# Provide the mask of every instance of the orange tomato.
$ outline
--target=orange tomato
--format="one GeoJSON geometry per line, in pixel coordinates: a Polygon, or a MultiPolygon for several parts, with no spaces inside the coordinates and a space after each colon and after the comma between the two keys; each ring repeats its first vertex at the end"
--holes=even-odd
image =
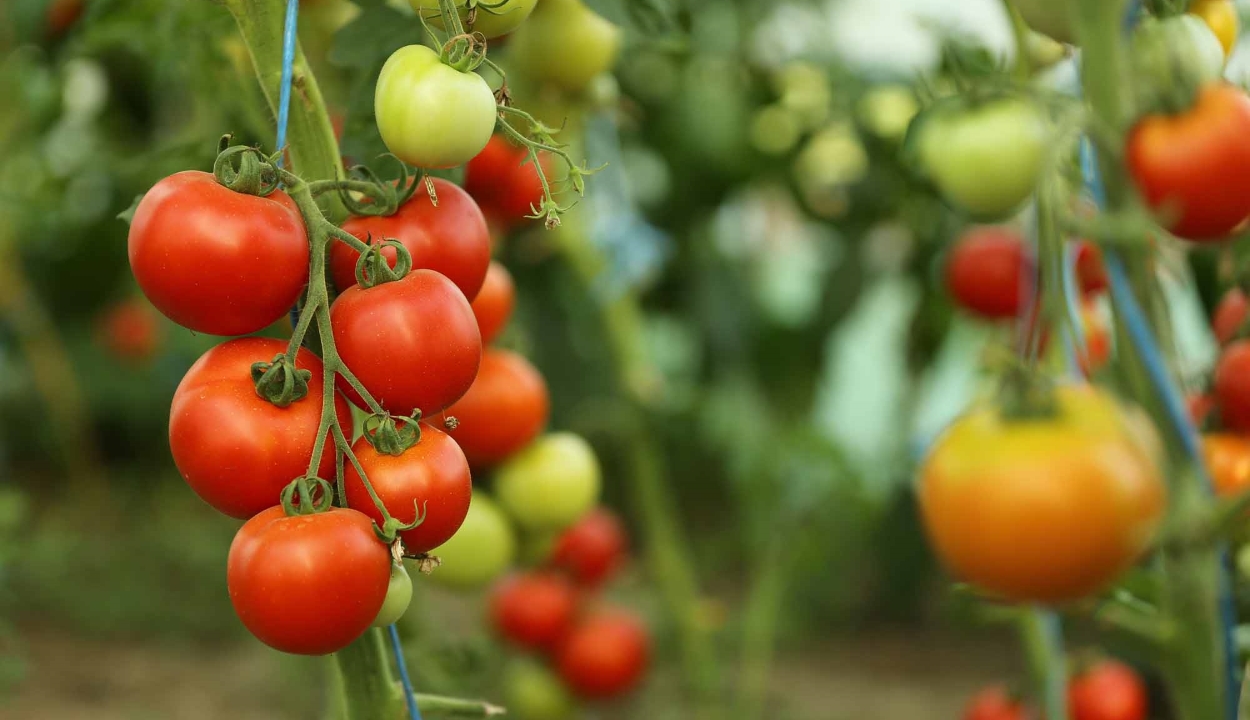
{"type": "Polygon", "coordinates": [[[1216,493],[1221,496],[1235,495],[1250,488],[1250,439],[1231,433],[1222,432],[1203,435],[1203,444],[1204,456],[1216,493]]]}
{"type": "Polygon", "coordinates": [[[1049,603],[1071,601],[1099,590],[1136,561],[1149,544],[1166,506],[1166,489],[1158,466],[1161,453],[1158,437],[1141,412],[1124,407],[1107,393],[1089,386],[1072,385],[1055,389],[1056,413],[1042,417],[1009,417],[995,405],[973,408],[942,435],[921,468],[917,495],[926,530],[939,558],[957,577],[1010,600],[1049,603]]]}

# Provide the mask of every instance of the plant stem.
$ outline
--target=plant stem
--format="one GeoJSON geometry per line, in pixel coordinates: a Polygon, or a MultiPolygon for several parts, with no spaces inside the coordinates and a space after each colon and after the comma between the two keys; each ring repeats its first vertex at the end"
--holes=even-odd
{"type": "Polygon", "coordinates": [[[364,636],[334,655],[337,674],[342,683],[346,720],[396,720],[404,711],[402,698],[397,691],[397,685],[392,676],[381,631],[373,627],[364,636]]]}
{"type": "Polygon", "coordinates": [[[1020,631],[1035,696],[1042,700],[1043,716],[1049,720],[1067,720],[1066,681],[1067,668],[1058,618],[1053,612],[1041,607],[1034,606],[1022,610],[1019,621],[1020,631]]]}
{"type": "Polygon", "coordinates": [[[740,676],[738,682],[737,717],[746,720],[765,718],[772,670],[778,618],[781,612],[785,593],[787,575],[786,550],[790,534],[780,530],[773,535],[761,557],[752,582],[750,592],[745,602],[740,676]]]}

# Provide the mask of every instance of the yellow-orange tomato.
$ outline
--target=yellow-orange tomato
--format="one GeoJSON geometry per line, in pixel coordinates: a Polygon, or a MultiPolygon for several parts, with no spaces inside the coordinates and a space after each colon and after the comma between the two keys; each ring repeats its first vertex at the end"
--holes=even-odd
{"type": "Polygon", "coordinates": [[[1222,496],[1235,495],[1250,488],[1250,439],[1231,433],[1210,433],[1203,436],[1204,456],[1216,493],[1222,496]]]}
{"type": "Polygon", "coordinates": [[[1201,18],[1207,25],[1219,41],[1226,58],[1230,55],[1236,43],[1239,32],[1239,16],[1233,0],[1194,0],[1190,4],[1188,12],[1201,18]]]}
{"type": "Polygon", "coordinates": [[[1073,385],[1055,389],[1056,413],[1045,417],[1013,418],[994,405],[975,408],[955,422],[939,439],[921,468],[917,493],[927,533],[940,559],[959,578],[1010,600],[1052,603],[1074,600],[1099,590],[1138,559],[1149,543],[1165,509],[1166,491],[1159,469],[1161,450],[1157,435],[1140,412],[1120,405],[1111,395],[1092,387],[1073,385]]]}

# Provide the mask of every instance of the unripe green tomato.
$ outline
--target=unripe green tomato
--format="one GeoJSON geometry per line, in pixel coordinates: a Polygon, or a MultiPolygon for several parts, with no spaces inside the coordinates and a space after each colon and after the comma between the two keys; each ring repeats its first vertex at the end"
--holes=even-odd
{"type": "Polygon", "coordinates": [[[495,502],[482,491],[475,491],[466,517],[457,532],[446,543],[430,552],[441,559],[441,565],[429,576],[430,580],[442,585],[463,589],[470,589],[483,586],[491,582],[511,566],[516,554],[516,540],[509,520],[495,502]]]}
{"type": "Polygon", "coordinates": [[[921,166],[948,202],[965,210],[982,220],[1002,219],[1016,212],[1032,196],[1042,172],[1050,138],[1048,123],[1041,110],[1026,98],[1005,97],[970,106],[959,104],[936,107],[917,118],[918,126],[914,126],[916,149],[921,166]]]}
{"type": "Polygon", "coordinates": [[[514,66],[533,79],[551,83],[568,92],[580,92],[599,74],[610,70],[614,65],[621,43],[621,33],[617,26],[593,12],[578,0],[544,0],[509,40],[509,57],[514,66]]]}
{"type": "Polygon", "coordinates": [[[373,627],[385,627],[396,623],[406,612],[411,602],[413,594],[412,582],[406,569],[402,563],[393,563],[390,580],[384,602],[373,623],[373,627]]]}
{"type": "Polygon", "coordinates": [[[378,79],[375,94],[375,115],[380,134],[389,151],[408,164],[427,169],[444,169],[458,166],[466,162],[483,149],[493,133],[497,112],[494,96],[486,81],[475,72],[462,72],[442,63],[436,52],[424,46],[412,45],[398,49],[385,63],[378,79]]]}
{"type": "MultiPolygon", "coordinates": [[[[471,28],[467,24],[469,12],[468,5],[470,0],[453,0],[458,10],[461,22],[469,32],[480,32],[486,39],[493,39],[512,32],[528,18],[536,5],[537,0],[505,0],[497,7],[493,7],[501,0],[478,0],[476,17],[471,28]],[[481,6],[484,4],[492,6],[488,9],[481,6]]],[[[445,29],[440,13],[438,0],[409,0],[410,5],[432,25],[441,29],[445,29]]]]}
{"type": "Polygon", "coordinates": [[[568,527],[598,502],[601,483],[600,467],[593,450],[585,440],[573,433],[552,433],[540,438],[508,460],[496,471],[496,494],[502,506],[518,524],[530,531],[556,530],[568,527]]]}
{"type": "MultiPolygon", "coordinates": [[[[1071,44],[1075,42],[1074,24],[1069,2],[1058,0],[1009,0],[1029,27],[1058,41],[1071,44]]],[[[1084,0],[1088,2],[1110,2],[1110,0],[1084,0]]]]}
{"type": "Polygon", "coordinates": [[[1195,15],[1182,14],[1161,20],[1145,19],[1133,33],[1131,45],[1131,58],[1137,92],[1144,112],[1165,110],[1180,105],[1187,105],[1196,88],[1221,80],[1224,63],[1224,54],[1219,40],[1204,21],[1195,15]]]}
{"type": "Polygon", "coordinates": [[[574,714],[574,701],[557,675],[539,663],[528,659],[518,659],[507,667],[504,678],[504,700],[510,716],[522,720],[565,720],[574,714]]]}

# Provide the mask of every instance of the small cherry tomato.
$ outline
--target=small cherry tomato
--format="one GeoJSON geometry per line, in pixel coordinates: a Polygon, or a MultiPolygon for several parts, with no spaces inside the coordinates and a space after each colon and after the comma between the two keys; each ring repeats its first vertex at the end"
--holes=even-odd
{"type": "MultiPolygon", "coordinates": [[[[311,351],[301,348],[296,357],[296,368],[311,371],[307,396],[281,409],[258,395],[250,372],[253,363],[268,362],[287,349],[287,342],[268,338],[237,338],[210,349],[187,371],[174,394],[170,411],[169,438],[174,462],[190,487],[216,510],[237,518],[247,518],[279,504],[281,491],[293,480],[305,474],[314,448],[323,405],[322,362],[311,351]]],[[[328,442],[316,471],[321,478],[334,478],[335,469],[333,444],[328,442]]],[[[340,425],[351,427],[351,412],[343,397],[335,396],[335,410],[340,425]]]]}
{"type": "MultiPolygon", "coordinates": [[[[534,162],[528,161],[529,153],[528,149],[514,145],[503,135],[495,135],[483,150],[466,164],[464,187],[483,207],[486,212],[508,228],[527,222],[543,201],[543,189],[534,162]]],[[[539,160],[548,178],[552,177],[551,161],[546,151],[539,153],[539,160]]]]}
{"type": "MultiPolygon", "coordinates": [[[[527,19],[537,3],[537,0],[506,0],[502,2],[495,0],[484,3],[478,3],[474,21],[470,26],[468,22],[469,18],[468,0],[455,0],[455,6],[467,32],[480,32],[487,39],[494,39],[512,32],[527,19]]],[[[439,8],[439,0],[409,0],[410,5],[431,24],[441,29],[445,28],[439,8]]]]}
{"type": "Polygon", "coordinates": [[[649,634],[641,620],[631,614],[618,610],[600,610],[580,621],[560,643],[556,653],[556,666],[560,675],[575,694],[585,698],[604,699],[620,695],[633,689],[641,680],[649,664],[651,651],[649,634]]]}
{"type": "Polygon", "coordinates": [[[230,598],[241,621],[261,642],[284,652],[307,655],[323,655],[341,650],[368,630],[383,605],[390,582],[392,562],[388,548],[377,539],[369,519],[355,510],[335,508],[311,515],[287,516],[280,505],[252,517],[237,533],[229,551],[227,575],[230,598]]]}
{"type": "Polygon", "coordinates": [[[1222,422],[1230,429],[1243,433],[1250,432],[1250,340],[1238,340],[1231,343],[1224,348],[1215,368],[1213,393],[1220,411],[1222,422]]]}
{"type": "Polygon", "coordinates": [[[1014,696],[1004,686],[991,686],[980,691],[971,698],[964,711],[963,720],[1030,720],[1030,715],[1024,703],[1014,696]]]}
{"type": "Polygon", "coordinates": [[[1087,241],[1079,241],[1077,250],[1075,271],[1078,283],[1083,294],[1088,295],[1095,294],[1105,291],[1108,286],[1108,279],[1106,269],[1103,262],[1101,249],[1094,243],[1087,241]]]}
{"type": "Polygon", "coordinates": [[[156,352],[161,339],[162,329],[154,309],[146,302],[139,299],[129,299],[118,303],[109,308],[100,319],[99,332],[100,339],[105,348],[116,358],[135,363],[143,363],[151,359],[156,352]]]}
{"type": "Polygon", "coordinates": [[[547,386],[541,374],[522,356],[506,350],[486,349],[483,354],[479,372],[468,392],[439,417],[454,417],[457,421],[456,427],[449,432],[463,450],[471,465],[476,468],[489,467],[508,458],[532,442],[544,430],[549,414],[549,398],[547,386]]]}
{"type": "Polygon", "coordinates": [[[542,664],[530,659],[516,659],[508,666],[504,675],[504,698],[509,716],[514,715],[521,720],[567,720],[574,716],[575,708],[573,700],[557,675],[542,664]]]}
{"type": "Polygon", "coordinates": [[[509,520],[490,497],[480,490],[474,492],[468,512],[461,526],[449,540],[430,552],[442,560],[438,570],[430,575],[430,580],[453,587],[467,589],[479,587],[491,582],[511,565],[516,555],[517,542],[509,520]]]}
{"type": "Polygon", "coordinates": [[[395,51],[383,66],[375,87],[375,115],[380,134],[390,152],[405,162],[420,168],[435,169],[456,167],[468,161],[485,147],[494,130],[497,110],[494,95],[484,78],[474,72],[463,72],[442,63],[437,52],[421,45],[410,45],[395,51]]]}
{"type": "Polygon", "coordinates": [[[509,40],[509,58],[526,76],[555,85],[571,94],[585,89],[597,75],[610,70],[614,64],[621,44],[621,33],[617,26],[595,13],[580,0],[543,0],[535,9],[529,19],[518,28],[509,40]]]}
{"type": "MultiPolygon", "coordinates": [[[[486,220],[476,203],[463,189],[448,181],[435,177],[432,181],[438,198],[438,206],[434,205],[425,189],[420,189],[392,216],[356,216],[343,223],[343,229],[359,239],[379,244],[386,240],[397,240],[410,252],[413,268],[433,270],[447,277],[472,301],[477,295],[486,277],[490,263],[491,243],[486,220]]],[[[341,292],[356,284],[355,268],[360,254],[345,243],[335,241],[330,247],[329,266],[335,285],[341,292]]],[[[396,250],[386,246],[381,252],[391,267],[395,266],[396,250]]]]}
{"type": "Polygon", "coordinates": [[[1217,340],[1221,344],[1225,344],[1233,340],[1246,322],[1247,317],[1250,316],[1250,303],[1241,288],[1232,288],[1226,292],[1215,310],[1212,322],[1213,330],[1217,340]]]}
{"type": "Polygon", "coordinates": [[[1142,679],[1131,667],[1115,661],[1103,661],[1071,680],[1068,691],[1069,710],[1073,720],[1146,720],[1148,709],[1148,691],[1142,679]]]}
{"type": "Polygon", "coordinates": [[[517,645],[533,649],[548,649],[565,635],[572,625],[577,608],[577,592],[568,580],[556,574],[532,572],[506,578],[496,585],[491,594],[490,611],[494,627],[504,638],[517,645]]]}
{"type": "Polygon", "coordinates": [[[201,333],[231,336],[256,332],[286,316],[307,283],[309,267],[309,245],[301,217],[292,200],[280,190],[263,197],[237,193],[219,184],[211,173],[186,170],[162,179],[143,197],[133,215],[128,236],[128,250],[131,269],[142,291],[157,309],[178,324],[201,333]]]}
{"type": "Polygon", "coordinates": [[[484,346],[493,341],[505,327],[512,315],[515,305],[516,291],[512,276],[504,266],[496,261],[491,263],[481,290],[472,303],[472,309],[477,321],[484,346]]]}
{"type": "MultiPolygon", "coordinates": [[[[463,453],[451,438],[433,426],[422,423],[420,441],[397,456],[378,452],[364,436],[355,441],[352,449],[375,492],[393,518],[409,524],[421,513],[425,519],[416,527],[400,532],[405,551],[411,554],[424,553],[444,543],[454,535],[467,515],[472,493],[470,470],[463,453]]],[[[348,506],[362,512],[381,525],[383,518],[353,464],[348,463],[343,471],[348,506]]]]}
{"type": "Polygon", "coordinates": [[[1020,235],[1011,228],[986,226],[974,229],[964,234],[950,251],[946,266],[946,279],[948,290],[955,301],[963,308],[988,319],[1012,319],[1018,316],[1024,293],[1023,283],[1031,270],[1032,261],[1020,235]]]}
{"type": "MultiPolygon", "coordinates": [[[[384,409],[397,416],[409,416],[418,408],[425,417],[436,414],[463,396],[476,378],[482,354],[480,335],[471,307],[461,291],[444,276],[429,270],[414,270],[399,280],[364,289],[358,285],[349,288],[332,303],[331,312],[334,339],[341,359],[384,409]]],[[[340,390],[361,408],[366,403],[341,375],[338,379],[340,390]]]]}
{"type": "Polygon", "coordinates": [[[1110,358],[1112,347],[1110,331],[1103,315],[1099,311],[1096,304],[1086,301],[1082,306],[1080,317],[1084,339],[1084,353],[1078,360],[1083,373],[1088,376],[1104,367],[1110,358]]]}
{"type": "Polygon", "coordinates": [[[392,567],[390,579],[384,602],[372,624],[375,627],[386,627],[399,621],[406,612],[411,602],[413,594],[413,587],[411,579],[406,569],[402,563],[392,563],[392,567]]]}
{"type": "Polygon", "coordinates": [[[1211,395],[1199,393],[1187,396],[1187,405],[1191,419],[1197,427],[1201,427],[1206,423],[1210,414],[1215,408],[1215,400],[1211,395]]]}
{"type": "Polygon", "coordinates": [[[593,450],[584,439],[571,433],[552,433],[538,439],[500,466],[496,472],[496,494],[502,506],[523,528],[534,531],[563,529],[569,526],[597,503],[601,484],[601,470],[593,450]]]}
{"type": "Polygon", "coordinates": [[[569,573],[579,585],[589,588],[598,587],[615,573],[623,563],[626,555],[628,542],[627,533],[620,519],[613,512],[601,507],[588,513],[558,536],[551,557],[551,564],[569,573]]]}
{"type": "Polygon", "coordinates": [[[1229,57],[1235,47],[1239,32],[1239,17],[1235,3],[1230,0],[1194,0],[1189,5],[1188,12],[1201,18],[1219,41],[1225,57],[1229,57]]]}
{"type": "Polygon", "coordinates": [[[1204,458],[1217,494],[1223,496],[1236,495],[1250,487],[1250,440],[1234,433],[1211,433],[1203,436],[1204,458]]]}

